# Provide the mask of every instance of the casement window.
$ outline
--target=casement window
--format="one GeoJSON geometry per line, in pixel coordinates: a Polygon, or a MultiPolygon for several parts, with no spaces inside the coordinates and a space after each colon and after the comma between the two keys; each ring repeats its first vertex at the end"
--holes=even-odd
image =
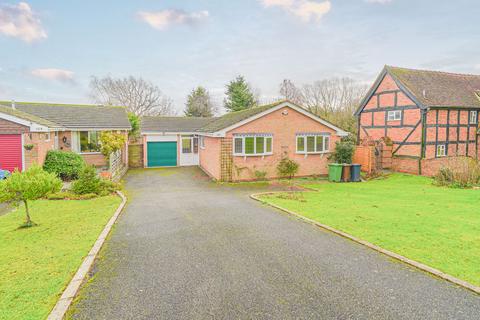
{"type": "Polygon", "coordinates": [[[393,111],[388,111],[387,116],[387,121],[397,121],[401,120],[402,116],[402,114],[401,110],[395,110],[393,111]]]}
{"type": "Polygon", "coordinates": [[[296,134],[296,153],[303,154],[313,154],[324,153],[329,152],[330,148],[330,136],[327,134],[296,134]]]}
{"type": "Polygon", "coordinates": [[[257,156],[272,155],[273,139],[273,135],[257,134],[247,134],[245,135],[238,135],[234,136],[234,147],[233,154],[236,156],[257,156]]]}
{"type": "Polygon", "coordinates": [[[436,150],[436,156],[439,157],[445,157],[446,155],[446,145],[444,144],[439,144],[441,145],[437,145],[436,150]]]}
{"type": "Polygon", "coordinates": [[[100,152],[100,132],[96,131],[82,131],[78,133],[79,137],[79,150],[81,153],[100,152]]]}
{"type": "Polygon", "coordinates": [[[477,111],[470,111],[469,123],[472,124],[476,124],[477,122],[478,115],[477,111]]]}
{"type": "Polygon", "coordinates": [[[204,138],[206,137],[202,136],[200,136],[198,137],[199,141],[199,145],[201,149],[205,149],[205,143],[204,138]]]}

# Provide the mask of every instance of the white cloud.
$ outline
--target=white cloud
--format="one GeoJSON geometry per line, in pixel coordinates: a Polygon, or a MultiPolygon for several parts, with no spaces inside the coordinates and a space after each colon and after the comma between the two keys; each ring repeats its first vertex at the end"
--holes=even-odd
{"type": "Polygon", "coordinates": [[[391,2],[394,0],[364,0],[368,3],[381,4],[386,4],[391,2]]]}
{"type": "Polygon", "coordinates": [[[169,26],[177,24],[178,25],[194,25],[199,23],[203,21],[209,17],[209,12],[205,10],[194,12],[188,13],[182,10],[172,9],[165,10],[154,12],[142,11],[138,12],[137,16],[152,27],[159,30],[166,30],[169,26]]]}
{"type": "Polygon", "coordinates": [[[279,7],[288,12],[298,17],[302,20],[306,22],[314,20],[318,21],[326,14],[331,10],[331,1],[324,1],[320,2],[307,0],[258,0],[266,7],[279,7]]]}
{"type": "Polygon", "coordinates": [[[36,77],[49,80],[62,82],[69,83],[73,83],[74,81],[74,72],[67,70],[58,69],[52,68],[46,68],[44,69],[35,69],[31,71],[31,75],[35,76],[36,77]]]}
{"type": "Polygon", "coordinates": [[[7,36],[18,38],[26,42],[31,42],[47,38],[47,33],[43,28],[40,20],[35,12],[31,8],[29,4],[25,2],[21,2],[17,5],[4,5],[0,7],[0,33],[1,33],[7,36]]]}

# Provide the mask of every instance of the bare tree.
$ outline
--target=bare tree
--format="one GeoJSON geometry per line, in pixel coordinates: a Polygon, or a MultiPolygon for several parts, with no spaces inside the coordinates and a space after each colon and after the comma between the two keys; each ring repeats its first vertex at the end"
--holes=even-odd
{"type": "Polygon", "coordinates": [[[107,105],[121,105],[126,107],[128,111],[140,116],[147,115],[170,115],[175,113],[173,109],[173,104],[172,100],[162,93],[162,91],[154,84],[139,77],[138,78],[131,76],[117,79],[110,76],[99,78],[93,76],[90,82],[91,96],[96,103],[107,105]]]}
{"type": "Polygon", "coordinates": [[[282,83],[280,84],[280,88],[279,92],[283,99],[285,99],[291,101],[291,102],[301,106],[304,102],[304,99],[302,91],[297,87],[295,85],[292,81],[288,79],[284,79],[282,83]]]}
{"type": "Polygon", "coordinates": [[[314,113],[324,118],[353,133],[356,132],[356,122],[353,114],[358,106],[367,89],[366,86],[350,78],[332,78],[316,81],[311,84],[304,85],[302,89],[305,107],[314,113]]]}

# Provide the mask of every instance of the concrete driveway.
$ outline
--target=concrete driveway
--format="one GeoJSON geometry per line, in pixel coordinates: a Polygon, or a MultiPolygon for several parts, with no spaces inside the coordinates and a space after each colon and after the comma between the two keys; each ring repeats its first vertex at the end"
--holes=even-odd
{"type": "Polygon", "coordinates": [[[395,261],[362,246],[303,222],[249,199],[247,194],[261,190],[222,186],[211,183],[197,168],[175,168],[175,169],[131,171],[127,177],[127,190],[130,201],[95,266],[93,278],[83,289],[73,308],[72,317],[76,319],[478,319],[480,311],[480,298],[475,294],[395,261]]]}

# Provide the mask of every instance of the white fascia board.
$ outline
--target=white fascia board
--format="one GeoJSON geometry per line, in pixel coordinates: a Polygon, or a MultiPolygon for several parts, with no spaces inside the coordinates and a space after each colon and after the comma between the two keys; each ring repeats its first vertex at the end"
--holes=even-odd
{"type": "Polygon", "coordinates": [[[341,129],[326,121],[306,110],[300,107],[288,102],[284,102],[284,103],[248,118],[228,127],[214,133],[215,134],[219,134],[215,136],[225,136],[227,132],[248,123],[260,118],[266,115],[276,111],[285,107],[288,107],[316,121],[322,124],[331,129],[335,130],[338,136],[346,136],[349,134],[341,129]]]}
{"type": "Polygon", "coordinates": [[[151,131],[141,131],[140,134],[143,135],[197,135],[200,133],[196,132],[175,132],[151,131]]]}
{"type": "Polygon", "coordinates": [[[78,132],[85,131],[128,131],[132,129],[126,128],[62,128],[62,129],[58,131],[74,131],[78,132]]]}
{"type": "Polygon", "coordinates": [[[50,131],[50,128],[40,124],[33,122],[14,116],[8,114],[0,113],[0,119],[2,119],[22,125],[28,127],[30,132],[46,132],[50,131]]]}

